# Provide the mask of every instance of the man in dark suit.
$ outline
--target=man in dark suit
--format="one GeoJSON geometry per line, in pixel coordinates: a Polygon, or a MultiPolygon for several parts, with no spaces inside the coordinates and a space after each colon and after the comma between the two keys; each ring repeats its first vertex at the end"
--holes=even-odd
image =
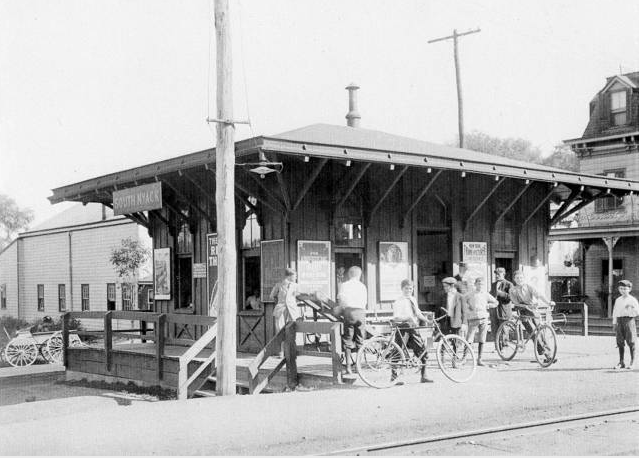
{"type": "Polygon", "coordinates": [[[513,284],[505,279],[506,270],[502,267],[498,267],[495,271],[497,280],[491,284],[490,294],[498,300],[498,307],[489,309],[491,325],[491,333],[494,338],[501,323],[511,317],[511,309],[509,292],[513,284]]]}

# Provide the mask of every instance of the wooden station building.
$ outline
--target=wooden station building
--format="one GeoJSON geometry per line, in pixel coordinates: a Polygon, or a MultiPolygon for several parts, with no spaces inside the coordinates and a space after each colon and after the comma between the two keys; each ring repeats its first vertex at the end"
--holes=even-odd
{"type": "Polygon", "coordinates": [[[361,265],[368,290],[368,308],[371,313],[387,310],[400,292],[399,282],[406,277],[415,280],[421,309],[434,310],[439,306],[442,277],[458,274],[460,261],[466,263],[489,282],[495,267],[505,267],[509,276],[518,268],[546,262],[551,201],[561,204],[554,221],[606,194],[620,197],[639,190],[639,183],[621,178],[587,175],[355,127],[317,124],[273,136],[260,136],[236,142],[236,180],[235,184],[238,266],[216,266],[215,149],[200,151],[54,189],[50,201],[98,202],[113,207],[149,229],[155,253],[155,308],[158,313],[210,315],[217,268],[236,268],[238,281],[238,350],[258,352],[273,335],[272,304],[268,304],[268,294],[286,266],[297,270],[301,290],[311,293],[320,291],[333,299],[346,268],[361,265]],[[260,310],[247,310],[243,301],[257,289],[265,306],[260,310]],[[255,166],[266,160],[266,169],[255,166]],[[269,174],[269,168],[282,169],[269,174]]]}

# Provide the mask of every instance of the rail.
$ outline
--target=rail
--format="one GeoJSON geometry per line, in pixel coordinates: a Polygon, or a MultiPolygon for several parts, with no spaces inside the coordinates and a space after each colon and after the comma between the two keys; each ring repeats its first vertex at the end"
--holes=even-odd
{"type": "MultiPolygon", "coordinates": [[[[576,311],[580,312],[581,317],[580,318],[581,335],[585,336],[589,336],[589,311],[588,306],[586,302],[557,302],[554,308],[553,312],[559,312],[563,313],[576,311]]],[[[566,325],[571,322],[573,321],[569,319],[564,315],[566,325]]]]}
{"type": "Polygon", "coordinates": [[[259,394],[265,388],[273,377],[286,365],[287,375],[287,384],[290,389],[294,389],[297,384],[298,377],[297,370],[297,356],[315,356],[331,358],[332,362],[333,383],[342,384],[341,363],[342,348],[341,343],[342,323],[330,321],[317,322],[313,321],[297,321],[289,323],[273,337],[248,365],[249,377],[249,394],[259,394]],[[330,338],[330,352],[310,351],[296,347],[296,337],[297,333],[308,334],[328,334],[330,338]],[[268,358],[279,353],[281,348],[284,343],[284,358],[272,369],[265,374],[260,374],[260,370],[268,358]]]}
{"type": "MultiPolygon", "coordinates": [[[[104,340],[102,345],[105,356],[105,363],[107,372],[111,372],[113,363],[113,336],[138,339],[142,342],[149,340],[154,342],[155,369],[157,381],[162,381],[164,374],[163,360],[166,355],[165,348],[167,344],[189,345],[189,349],[179,357],[178,390],[178,398],[183,399],[203,371],[212,366],[215,359],[215,351],[201,363],[199,367],[189,377],[188,370],[190,364],[205,347],[211,346],[217,334],[216,318],[206,316],[173,314],[163,314],[134,311],[89,312],[66,312],[63,316],[63,327],[62,331],[63,347],[63,364],[67,366],[68,356],[70,324],[72,319],[89,320],[103,320],[103,330],[81,331],[72,331],[80,336],[100,337],[104,340]],[[200,332],[201,336],[196,340],[169,338],[169,332],[170,326],[190,326],[194,334],[200,329],[208,329],[200,332]],[[136,321],[140,323],[138,327],[127,329],[114,329],[113,324],[114,320],[136,321]],[[153,333],[148,335],[146,323],[153,323],[153,333]]],[[[207,377],[201,377],[202,384],[207,377]]]]}

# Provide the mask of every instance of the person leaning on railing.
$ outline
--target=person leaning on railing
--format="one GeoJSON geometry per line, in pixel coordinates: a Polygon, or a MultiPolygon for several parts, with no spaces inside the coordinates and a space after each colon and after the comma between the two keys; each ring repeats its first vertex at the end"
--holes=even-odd
{"type": "MultiPolygon", "coordinates": [[[[287,267],[285,270],[285,276],[283,280],[275,284],[270,294],[270,298],[276,302],[273,312],[273,317],[275,322],[276,334],[285,327],[287,322],[294,321],[300,317],[300,312],[297,306],[297,301],[296,297],[299,292],[298,285],[295,281],[296,279],[296,271],[287,267]]],[[[282,348],[279,355],[282,358],[284,354],[283,349],[284,344],[282,344],[282,348]]]]}
{"type": "Polygon", "coordinates": [[[358,351],[362,344],[366,333],[365,326],[366,318],[367,288],[361,281],[362,269],[357,266],[353,266],[348,269],[347,275],[348,280],[341,283],[337,298],[339,306],[338,314],[343,318],[344,329],[342,338],[344,350],[344,356],[347,374],[352,374],[352,366],[351,353],[358,351]]]}

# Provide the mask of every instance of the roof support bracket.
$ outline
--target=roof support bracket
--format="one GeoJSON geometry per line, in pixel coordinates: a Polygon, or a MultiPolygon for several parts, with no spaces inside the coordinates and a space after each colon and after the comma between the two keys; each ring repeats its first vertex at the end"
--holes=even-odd
{"type": "MultiPolygon", "coordinates": [[[[285,211],[287,206],[280,200],[278,198],[274,192],[263,184],[263,179],[259,178],[254,174],[246,171],[240,168],[237,169],[242,170],[241,175],[249,177],[269,196],[285,211]]],[[[282,214],[283,210],[276,210],[282,214]]]]}
{"type": "Polygon", "coordinates": [[[508,179],[504,177],[495,183],[491,189],[481,202],[476,206],[474,210],[466,220],[463,226],[463,232],[465,232],[468,227],[470,222],[479,212],[487,202],[490,198],[497,190],[497,189],[508,179]]]}
{"type": "Polygon", "coordinates": [[[550,226],[553,226],[558,221],[562,218],[562,213],[579,197],[581,193],[581,189],[573,189],[567,200],[563,203],[552,218],[550,222],[550,226]]]}
{"type": "Polygon", "coordinates": [[[351,183],[345,192],[342,196],[338,201],[334,208],[334,214],[337,214],[339,208],[343,205],[354,190],[365,174],[370,167],[372,163],[368,162],[358,171],[356,176],[353,179],[351,183]]]}
{"type": "Polygon", "coordinates": [[[185,202],[194,210],[206,219],[213,225],[216,225],[216,220],[203,210],[197,205],[192,202],[192,199],[187,198],[187,197],[165,178],[160,180],[169,187],[179,197],[185,202]]]}
{"type": "MultiPolygon", "coordinates": [[[[280,189],[285,208],[286,208],[287,212],[291,212],[291,202],[287,186],[282,176],[282,173],[276,173],[276,178],[278,182],[280,189]]],[[[268,160],[272,162],[277,162],[278,158],[277,154],[272,154],[272,157],[267,157],[268,160]]]]}
{"type": "Polygon", "coordinates": [[[537,214],[537,213],[543,205],[544,206],[551,197],[555,191],[555,188],[551,186],[551,187],[549,191],[546,195],[534,209],[525,219],[521,224],[522,228],[526,226],[527,223],[531,220],[533,216],[537,214]]]}
{"type": "Polygon", "coordinates": [[[501,212],[493,222],[493,228],[496,227],[497,223],[504,217],[519,200],[530,187],[533,183],[533,181],[528,181],[519,192],[512,200],[510,204],[503,210],[501,212]]]}
{"type": "Polygon", "coordinates": [[[248,202],[248,196],[252,196],[256,198],[261,204],[267,207],[276,213],[285,214],[285,209],[282,208],[270,203],[268,199],[253,194],[241,184],[235,181],[235,188],[245,194],[247,195],[246,199],[248,202]]]}
{"type": "Polygon", "coordinates": [[[566,211],[558,217],[556,223],[564,219],[568,216],[576,212],[582,208],[596,200],[597,198],[602,197],[607,193],[601,191],[596,194],[584,199],[578,204],[572,208],[566,211]]]}
{"type": "Polygon", "coordinates": [[[420,192],[409,207],[404,213],[404,216],[400,219],[400,223],[401,227],[404,227],[409,216],[412,211],[419,203],[429,190],[434,184],[441,174],[442,174],[443,170],[439,169],[433,176],[420,192]]]}
{"type": "Polygon", "coordinates": [[[396,176],[377,201],[377,202],[371,210],[368,217],[368,225],[370,226],[373,217],[380,207],[385,200],[390,194],[402,177],[406,172],[410,166],[403,166],[396,176]]]}
{"type": "Polygon", "coordinates": [[[328,162],[328,158],[322,158],[318,164],[314,168],[310,176],[305,182],[303,187],[301,191],[298,195],[296,200],[292,207],[293,212],[298,208],[303,199],[310,189],[319,175],[324,166],[328,162]]]}

